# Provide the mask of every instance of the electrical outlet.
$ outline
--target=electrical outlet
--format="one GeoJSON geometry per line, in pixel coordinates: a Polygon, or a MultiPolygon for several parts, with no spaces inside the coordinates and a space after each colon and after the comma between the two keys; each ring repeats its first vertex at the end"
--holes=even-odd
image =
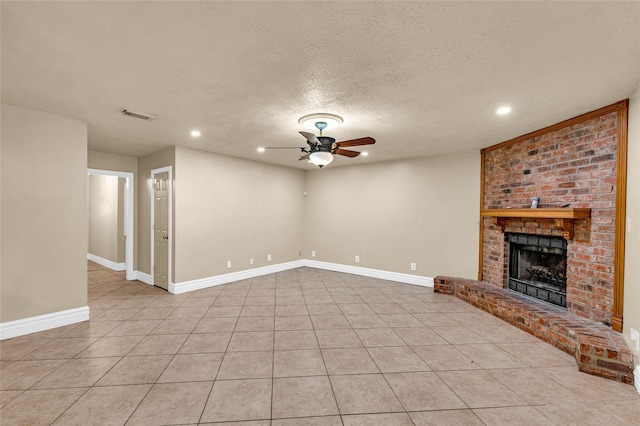
{"type": "Polygon", "coordinates": [[[272,259],[271,255],[269,253],[267,256],[267,261],[269,261],[269,263],[272,259]]]}
{"type": "Polygon", "coordinates": [[[231,261],[227,261],[227,269],[230,269],[231,267],[231,261]]]}
{"type": "Polygon", "coordinates": [[[316,252],[315,251],[311,251],[311,255],[312,257],[316,257],[316,252]]]}
{"type": "Polygon", "coordinates": [[[416,263],[411,263],[410,267],[412,271],[416,271],[417,267],[416,263]]]}
{"type": "Polygon", "coordinates": [[[358,263],[360,262],[360,258],[357,254],[355,257],[355,262],[358,263]]]}
{"type": "Polygon", "coordinates": [[[254,261],[254,259],[252,258],[250,258],[249,263],[251,265],[253,265],[254,261]]]}
{"type": "Polygon", "coordinates": [[[635,342],[636,346],[636,351],[640,352],[640,336],[638,330],[631,328],[630,331],[630,339],[635,342]]]}

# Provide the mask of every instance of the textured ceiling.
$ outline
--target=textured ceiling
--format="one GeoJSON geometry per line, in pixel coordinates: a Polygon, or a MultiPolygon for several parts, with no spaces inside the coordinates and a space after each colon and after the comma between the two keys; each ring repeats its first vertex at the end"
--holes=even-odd
{"type": "Polygon", "coordinates": [[[315,112],[330,112],[344,116],[344,125],[326,134],[340,140],[372,135],[377,140],[368,157],[336,160],[330,167],[482,148],[629,97],[638,86],[640,75],[640,2],[129,2],[1,2],[1,54],[2,101],[80,119],[89,122],[89,149],[141,157],[172,144],[294,167],[311,168],[295,150],[256,152],[258,146],[303,146],[298,117],[315,112]],[[139,121],[118,113],[125,107],[159,115],[154,122],[139,121]],[[505,103],[514,109],[508,117],[498,117],[494,110],[505,103]],[[201,138],[190,138],[190,129],[201,129],[201,138]]]}

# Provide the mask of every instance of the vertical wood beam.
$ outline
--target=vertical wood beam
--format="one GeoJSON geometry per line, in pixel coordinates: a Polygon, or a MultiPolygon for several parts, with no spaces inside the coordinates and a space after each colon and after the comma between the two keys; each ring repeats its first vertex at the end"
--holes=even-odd
{"type": "MultiPolygon", "coordinates": [[[[478,268],[478,281],[482,281],[483,277],[483,251],[484,243],[483,245],[484,231],[484,218],[481,214],[479,217],[479,248],[478,253],[479,257],[478,268]]],[[[483,148],[480,152],[481,154],[480,185],[480,205],[479,214],[484,208],[484,185],[485,163],[485,151],[483,148]]]]}
{"type": "Polygon", "coordinates": [[[623,325],[624,282],[625,246],[625,238],[627,175],[628,118],[628,99],[622,108],[618,109],[617,114],[617,137],[616,170],[616,200],[615,223],[614,258],[613,308],[612,317],[612,329],[622,333],[623,325]]]}

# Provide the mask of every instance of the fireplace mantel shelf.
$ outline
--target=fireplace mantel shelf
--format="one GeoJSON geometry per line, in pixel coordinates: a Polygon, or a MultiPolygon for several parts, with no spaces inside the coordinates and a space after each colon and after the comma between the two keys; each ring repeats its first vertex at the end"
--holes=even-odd
{"type": "Polygon", "coordinates": [[[493,217],[496,225],[504,232],[507,220],[515,218],[532,219],[554,219],[555,227],[562,231],[564,239],[573,239],[574,227],[574,221],[581,219],[589,219],[591,216],[591,208],[518,208],[516,209],[491,209],[481,210],[481,217],[493,217]]]}

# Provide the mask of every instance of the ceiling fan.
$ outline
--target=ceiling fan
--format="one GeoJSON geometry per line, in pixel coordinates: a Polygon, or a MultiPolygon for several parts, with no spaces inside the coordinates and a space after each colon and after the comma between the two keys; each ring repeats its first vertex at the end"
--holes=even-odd
{"type": "Polygon", "coordinates": [[[344,141],[336,142],[334,138],[326,136],[322,136],[323,129],[327,127],[327,122],[319,121],[314,124],[321,134],[318,136],[308,132],[298,132],[307,139],[308,147],[265,147],[265,149],[300,149],[304,154],[298,160],[307,160],[321,168],[329,164],[333,161],[334,155],[340,155],[352,158],[357,157],[361,152],[344,149],[342,148],[366,145],[375,144],[375,138],[367,137],[344,141]]]}

